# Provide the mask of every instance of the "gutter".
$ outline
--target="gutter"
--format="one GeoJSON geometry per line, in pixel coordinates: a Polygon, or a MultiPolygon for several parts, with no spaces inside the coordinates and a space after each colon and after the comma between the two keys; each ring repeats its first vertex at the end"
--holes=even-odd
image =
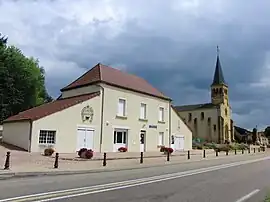
{"type": "Polygon", "coordinates": [[[104,87],[100,85],[98,85],[102,90],[102,96],[101,111],[101,118],[100,133],[100,151],[99,151],[101,154],[102,150],[103,134],[104,116],[104,87]]]}
{"type": "Polygon", "coordinates": [[[30,127],[29,136],[29,140],[28,151],[30,154],[31,150],[32,138],[32,132],[33,122],[34,121],[30,120],[30,127]]]}

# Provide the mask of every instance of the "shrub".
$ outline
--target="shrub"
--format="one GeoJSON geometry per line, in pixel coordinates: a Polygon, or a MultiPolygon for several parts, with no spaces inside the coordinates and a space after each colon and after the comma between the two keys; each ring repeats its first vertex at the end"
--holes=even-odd
{"type": "Polygon", "coordinates": [[[213,149],[217,148],[217,145],[214,143],[205,143],[204,146],[205,149],[213,149]]]}
{"type": "Polygon", "coordinates": [[[171,148],[169,148],[165,147],[164,150],[164,154],[170,153],[169,154],[173,153],[174,150],[171,148]]]}
{"type": "Polygon", "coordinates": [[[87,159],[91,159],[93,156],[93,151],[91,149],[84,152],[85,159],[86,158],[87,159]]]}
{"type": "Polygon", "coordinates": [[[52,154],[56,151],[52,148],[46,148],[44,151],[44,155],[47,156],[52,156],[52,154]]]}
{"type": "Polygon", "coordinates": [[[194,149],[203,149],[203,145],[201,143],[193,142],[192,147],[194,149]]]}
{"type": "Polygon", "coordinates": [[[161,146],[160,148],[160,152],[164,152],[164,151],[166,147],[165,146],[161,146]]]}
{"type": "Polygon", "coordinates": [[[121,147],[117,149],[119,150],[117,151],[122,152],[127,152],[127,148],[125,147],[121,147]]]}
{"type": "Polygon", "coordinates": [[[83,153],[84,153],[89,149],[85,148],[81,148],[78,153],[78,156],[81,157],[82,157],[83,153]]]}

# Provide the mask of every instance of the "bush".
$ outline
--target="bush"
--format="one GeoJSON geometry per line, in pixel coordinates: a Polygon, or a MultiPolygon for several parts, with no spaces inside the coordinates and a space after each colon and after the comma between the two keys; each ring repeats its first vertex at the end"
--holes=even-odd
{"type": "Polygon", "coordinates": [[[46,148],[44,151],[44,155],[47,156],[52,156],[52,154],[56,151],[52,148],[46,148]]]}
{"type": "Polygon", "coordinates": [[[204,146],[205,149],[213,149],[217,148],[217,145],[214,143],[205,143],[204,146]]]}
{"type": "Polygon", "coordinates": [[[221,144],[223,145],[219,145],[215,148],[214,149],[214,150],[219,152],[223,151],[226,152],[230,150],[230,146],[226,144],[221,144]]]}
{"type": "Polygon", "coordinates": [[[169,148],[165,147],[164,150],[164,154],[170,153],[169,154],[173,153],[174,150],[171,148],[169,148]]]}
{"type": "Polygon", "coordinates": [[[121,147],[117,149],[119,150],[117,151],[122,152],[127,152],[127,148],[125,147],[121,147]]]}
{"type": "Polygon", "coordinates": [[[203,149],[203,145],[202,144],[197,142],[193,142],[192,147],[194,149],[201,149],[199,150],[203,149]]]}
{"type": "Polygon", "coordinates": [[[87,159],[91,159],[93,156],[93,151],[91,149],[84,152],[85,159],[86,158],[87,159]]]}
{"type": "Polygon", "coordinates": [[[78,153],[78,156],[81,157],[82,157],[83,153],[84,153],[89,149],[85,148],[81,148],[78,153]]]}
{"type": "Polygon", "coordinates": [[[164,152],[164,151],[166,147],[165,146],[161,146],[160,148],[160,152],[164,152]]]}

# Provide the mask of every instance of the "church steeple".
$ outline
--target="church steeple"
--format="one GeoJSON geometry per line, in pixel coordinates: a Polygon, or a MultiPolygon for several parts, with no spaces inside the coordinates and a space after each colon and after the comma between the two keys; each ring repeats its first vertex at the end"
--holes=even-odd
{"type": "Polygon", "coordinates": [[[219,48],[217,45],[217,57],[215,71],[213,80],[212,85],[212,86],[215,85],[226,85],[226,83],[224,78],[222,69],[219,57],[219,48]]]}
{"type": "Polygon", "coordinates": [[[218,104],[225,103],[228,105],[229,105],[228,100],[228,86],[225,81],[223,74],[219,57],[219,49],[217,45],[217,58],[216,63],[214,76],[213,81],[211,85],[211,99],[213,104],[218,104]]]}

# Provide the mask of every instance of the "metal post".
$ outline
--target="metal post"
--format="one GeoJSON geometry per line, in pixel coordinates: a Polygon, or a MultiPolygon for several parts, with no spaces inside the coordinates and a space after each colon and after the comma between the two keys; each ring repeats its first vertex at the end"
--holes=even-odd
{"type": "Polygon", "coordinates": [[[237,150],[235,148],[235,155],[237,155],[237,150]]]}
{"type": "Polygon", "coordinates": [[[188,159],[190,159],[190,151],[188,149],[188,159]]]}
{"type": "Polygon", "coordinates": [[[59,153],[56,153],[55,159],[54,168],[58,168],[58,163],[59,157],[59,153]]]}
{"type": "Polygon", "coordinates": [[[256,153],[256,149],[254,147],[254,153],[256,153]]]}
{"type": "Polygon", "coordinates": [[[7,152],[6,157],[5,166],[4,164],[4,169],[7,170],[10,168],[10,152],[7,152]]]}
{"type": "Polygon", "coordinates": [[[143,152],[141,152],[140,155],[140,164],[143,164],[143,152]]]}
{"type": "Polygon", "coordinates": [[[260,152],[260,146],[258,149],[258,152],[260,152]]]}
{"type": "Polygon", "coordinates": [[[218,150],[216,150],[216,158],[218,155],[218,150]]]}
{"type": "Polygon", "coordinates": [[[228,157],[228,150],[226,150],[226,154],[228,157]]]}
{"type": "Polygon", "coordinates": [[[170,154],[168,150],[167,153],[167,161],[170,161],[170,154]]]}
{"type": "Polygon", "coordinates": [[[244,149],[242,149],[242,154],[244,154],[244,149]]]}
{"type": "Polygon", "coordinates": [[[206,158],[206,150],[203,150],[203,158],[206,158]]]}
{"type": "Polygon", "coordinates": [[[249,147],[248,152],[250,155],[250,149],[249,147]]]}
{"type": "Polygon", "coordinates": [[[106,166],[107,165],[106,158],[106,152],[104,152],[103,162],[103,166],[106,166]]]}

